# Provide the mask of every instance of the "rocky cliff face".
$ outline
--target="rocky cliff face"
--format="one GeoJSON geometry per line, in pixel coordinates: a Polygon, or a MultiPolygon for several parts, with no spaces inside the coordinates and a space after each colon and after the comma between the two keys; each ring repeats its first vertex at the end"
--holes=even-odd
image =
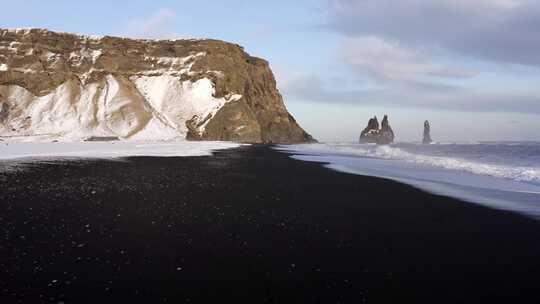
{"type": "Polygon", "coordinates": [[[359,140],[360,143],[374,143],[383,145],[392,143],[394,139],[394,133],[392,129],[389,124],[387,115],[385,115],[381,123],[381,127],[379,129],[379,124],[378,120],[376,116],[368,121],[368,125],[361,133],[359,140]]]}
{"type": "Polygon", "coordinates": [[[426,120],[424,123],[424,127],[423,140],[423,144],[428,144],[432,143],[432,139],[430,133],[430,125],[429,121],[426,120]]]}
{"type": "Polygon", "coordinates": [[[311,136],[300,127],[286,109],[269,66],[265,60],[249,56],[240,46],[216,40],[137,40],[109,37],[96,38],[37,29],[25,30],[0,30],[0,136],[43,136],[71,139],[81,139],[91,137],[117,137],[125,139],[170,139],[179,137],[194,140],[218,140],[260,143],[298,143],[312,140],[311,136]]]}

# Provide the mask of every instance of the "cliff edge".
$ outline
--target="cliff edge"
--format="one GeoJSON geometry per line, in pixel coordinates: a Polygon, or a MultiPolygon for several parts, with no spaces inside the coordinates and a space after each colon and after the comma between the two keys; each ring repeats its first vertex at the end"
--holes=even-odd
{"type": "Polygon", "coordinates": [[[44,136],[74,140],[87,138],[116,137],[124,139],[159,140],[182,138],[193,140],[215,140],[257,143],[300,143],[314,140],[297,123],[286,109],[267,61],[250,56],[238,45],[215,40],[140,40],[111,37],[88,37],[39,29],[9,30],[0,29],[0,136],[44,136]]]}

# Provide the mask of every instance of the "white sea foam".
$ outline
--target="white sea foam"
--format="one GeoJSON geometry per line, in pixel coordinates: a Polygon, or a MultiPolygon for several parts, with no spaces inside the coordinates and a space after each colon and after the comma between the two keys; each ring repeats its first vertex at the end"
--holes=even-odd
{"type": "Polygon", "coordinates": [[[412,163],[446,169],[463,171],[475,174],[492,176],[498,178],[503,178],[518,181],[540,183],[540,167],[530,167],[528,166],[520,167],[483,163],[455,157],[433,156],[428,155],[414,154],[397,147],[389,146],[365,145],[343,144],[323,144],[315,144],[289,147],[289,149],[297,149],[304,152],[323,153],[358,156],[392,160],[399,160],[412,163]]]}

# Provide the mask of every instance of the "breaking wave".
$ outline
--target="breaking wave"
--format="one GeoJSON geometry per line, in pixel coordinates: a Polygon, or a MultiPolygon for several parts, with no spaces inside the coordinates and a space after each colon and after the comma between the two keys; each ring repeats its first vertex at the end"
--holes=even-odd
{"type": "MultiPolygon", "coordinates": [[[[509,179],[520,182],[528,182],[536,184],[540,184],[540,166],[520,166],[508,165],[493,163],[496,161],[502,161],[500,156],[491,156],[487,153],[483,156],[484,162],[452,156],[442,156],[423,154],[410,152],[406,150],[415,147],[412,145],[404,145],[402,148],[398,146],[383,146],[359,144],[314,144],[302,147],[302,151],[307,152],[336,154],[354,156],[392,160],[398,160],[420,165],[452,170],[458,170],[480,175],[485,175],[500,178],[509,179]]],[[[516,160],[508,160],[508,163],[512,163],[516,160]]],[[[441,154],[441,150],[437,150],[438,154],[441,154]]]]}
{"type": "Polygon", "coordinates": [[[278,148],[291,154],[293,158],[306,161],[321,162],[328,168],[347,173],[372,176],[391,179],[408,184],[432,193],[453,197],[492,208],[520,213],[540,220],[540,143],[493,143],[483,143],[445,143],[425,145],[400,143],[389,146],[381,146],[366,144],[336,143],[327,143],[290,146],[282,146],[278,148]]]}

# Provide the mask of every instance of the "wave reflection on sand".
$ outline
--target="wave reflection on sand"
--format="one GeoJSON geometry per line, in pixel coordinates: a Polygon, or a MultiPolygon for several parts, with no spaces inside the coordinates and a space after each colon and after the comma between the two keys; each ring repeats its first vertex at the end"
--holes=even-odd
{"type": "Polygon", "coordinates": [[[281,146],[277,148],[292,154],[295,159],[328,163],[327,167],[342,172],[386,178],[409,184],[427,191],[437,194],[449,196],[484,205],[493,208],[517,212],[540,219],[540,144],[532,143],[477,143],[457,144],[451,143],[430,145],[408,144],[398,144],[387,146],[345,143],[323,143],[305,145],[281,146]]]}

